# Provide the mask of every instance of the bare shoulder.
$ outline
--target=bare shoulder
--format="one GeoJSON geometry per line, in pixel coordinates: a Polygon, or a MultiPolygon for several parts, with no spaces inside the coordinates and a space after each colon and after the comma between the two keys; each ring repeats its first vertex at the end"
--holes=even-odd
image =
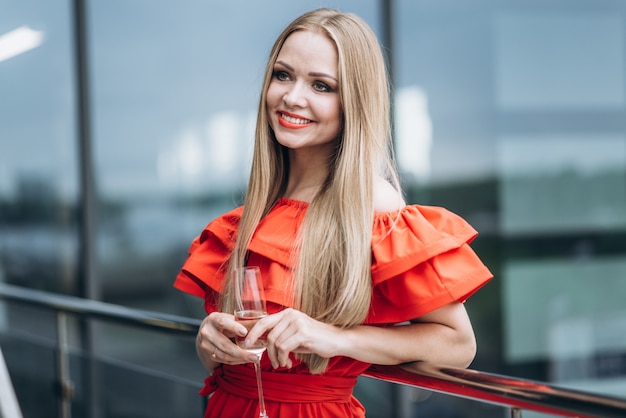
{"type": "Polygon", "coordinates": [[[398,210],[404,207],[406,204],[400,191],[396,190],[389,182],[384,179],[379,177],[374,181],[374,210],[377,212],[389,212],[398,210]]]}

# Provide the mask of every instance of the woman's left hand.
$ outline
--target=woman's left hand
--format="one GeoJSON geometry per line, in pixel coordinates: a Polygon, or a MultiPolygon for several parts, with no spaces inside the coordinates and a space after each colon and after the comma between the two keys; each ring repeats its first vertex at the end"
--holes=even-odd
{"type": "Polygon", "coordinates": [[[262,319],[251,329],[246,338],[246,343],[250,345],[263,334],[267,332],[267,352],[273,367],[292,367],[292,362],[289,357],[289,353],[314,353],[322,357],[328,358],[338,355],[338,350],[340,339],[341,329],[335,326],[320,322],[297,310],[290,308],[262,319]]]}

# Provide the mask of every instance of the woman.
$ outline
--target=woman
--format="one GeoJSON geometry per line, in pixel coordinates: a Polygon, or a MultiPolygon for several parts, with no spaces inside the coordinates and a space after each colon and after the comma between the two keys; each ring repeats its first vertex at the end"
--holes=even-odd
{"type": "Polygon", "coordinates": [[[179,289],[204,298],[208,315],[203,321],[196,340],[198,356],[211,375],[201,393],[210,396],[205,417],[259,416],[252,355],[232,342],[232,337],[245,335],[248,344],[267,332],[268,346],[261,363],[268,417],[365,417],[364,407],[351,395],[358,376],[372,364],[393,365],[418,360],[466,368],[473,359],[476,348],[472,327],[462,302],[492,277],[468,245],[477,232],[459,217],[443,209],[404,204],[391,156],[388,85],[382,52],[371,29],[355,15],[320,8],[296,19],[280,34],[269,57],[259,105],[253,162],[244,205],[212,221],[191,245],[190,254],[174,284],[179,289]],[[260,266],[270,313],[249,332],[233,318],[231,294],[227,291],[231,269],[245,265],[260,266]]]}

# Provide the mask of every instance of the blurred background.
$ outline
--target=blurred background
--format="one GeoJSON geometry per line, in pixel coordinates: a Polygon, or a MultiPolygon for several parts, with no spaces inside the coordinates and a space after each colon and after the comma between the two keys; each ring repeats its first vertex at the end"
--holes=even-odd
{"type": "MultiPolygon", "coordinates": [[[[473,246],[496,278],[467,302],[480,347],[473,368],[626,398],[626,3],[621,0],[343,0],[330,1],[0,0],[0,282],[194,318],[203,318],[202,302],[171,287],[192,240],[212,218],[238,205],[246,183],[262,73],[273,40],[288,22],[309,9],[326,6],[357,13],[375,29],[388,56],[393,86],[395,144],[408,202],[447,207],[467,219],[480,233],[473,246]]],[[[204,402],[197,394],[205,375],[195,355],[193,340],[104,324],[95,324],[88,355],[97,365],[96,388],[84,381],[84,326],[71,326],[72,379],[75,383],[74,417],[200,417],[204,402]]],[[[0,301],[0,342],[25,417],[57,417],[56,396],[53,390],[56,318],[48,312],[0,301]]],[[[410,406],[404,417],[504,417],[508,413],[500,408],[416,390],[399,390],[391,385],[363,377],[356,390],[370,417],[388,417],[398,402],[410,406]]]]}

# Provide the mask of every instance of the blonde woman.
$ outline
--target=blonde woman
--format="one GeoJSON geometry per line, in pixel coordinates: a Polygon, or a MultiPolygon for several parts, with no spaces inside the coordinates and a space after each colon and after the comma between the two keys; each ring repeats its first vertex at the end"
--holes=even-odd
{"type": "Polygon", "coordinates": [[[239,334],[250,344],[265,333],[269,342],[261,364],[267,411],[269,417],[365,417],[364,407],[351,395],[358,376],[372,364],[392,365],[414,361],[425,361],[466,368],[474,358],[476,346],[472,327],[462,302],[492,277],[468,245],[477,232],[462,219],[441,208],[404,204],[392,158],[389,122],[389,89],[382,52],[371,29],[356,15],[320,8],[298,17],[280,34],[269,56],[259,105],[253,161],[244,205],[212,221],[191,245],[190,254],[176,280],[176,288],[203,298],[208,315],[201,324],[196,343],[200,360],[211,374],[200,394],[210,396],[205,417],[259,416],[252,355],[231,340],[239,334]],[[270,314],[249,331],[234,320],[229,283],[232,269],[243,265],[260,266],[270,314]]]}

